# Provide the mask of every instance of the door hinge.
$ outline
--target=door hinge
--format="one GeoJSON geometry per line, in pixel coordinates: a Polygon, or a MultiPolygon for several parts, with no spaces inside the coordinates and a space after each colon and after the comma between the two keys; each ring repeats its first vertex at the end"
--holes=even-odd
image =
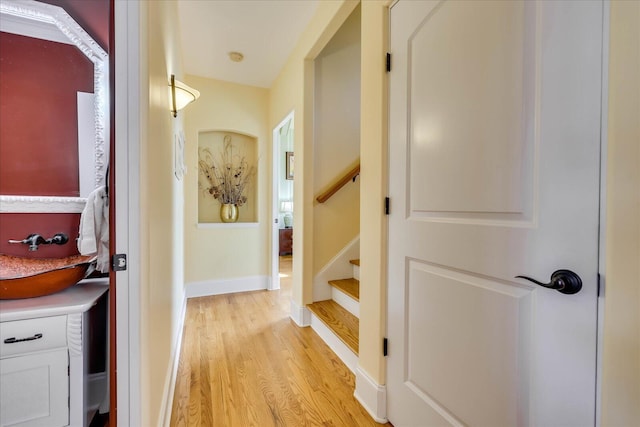
{"type": "Polygon", "coordinates": [[[388,354],[388,340],[385,336],[385,338],[383,338],[383,356],[387,356],[388,354]]]}
{"type": "Polygon", "coordinates": [[[112,258],[112,270],[115,271],[123,271],[127,270],[127,255],[125,254],[114,254],[112,258]]]}
{"type": "Polygon", "coordinates": [[[388,51],[386,54],[386,72],[390,72],[391,70],[391,55],[388,51]]]}
{"type": "Polygon", "coordinates": [[[384,209],[385,215],[389,215],[390,213],[390,199],[389,197],[385,197],[384,205],[384,209]]]}
{"type": "Polygon", "coordinates": [[[597,297],[600,297],[601,295],[601,276],[599,272],[597,275],[597,297]]]}

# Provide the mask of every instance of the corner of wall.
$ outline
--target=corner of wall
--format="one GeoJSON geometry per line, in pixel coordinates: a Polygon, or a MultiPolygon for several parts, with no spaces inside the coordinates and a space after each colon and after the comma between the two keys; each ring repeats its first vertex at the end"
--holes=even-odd
{"type": "Polygon", "coordinates": [[[291,303],[290,316],[293,321],[300,327],[306,327],[311,325],[311,313],[306,307],[298,305],[298,303],[293,299],[291,299],[291,303]]]}

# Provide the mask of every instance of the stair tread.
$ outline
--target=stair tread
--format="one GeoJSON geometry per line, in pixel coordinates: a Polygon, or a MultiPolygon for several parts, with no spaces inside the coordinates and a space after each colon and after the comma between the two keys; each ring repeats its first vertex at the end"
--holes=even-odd
{"type": "Polygon", "coordinates": [[[328,283],[332,286],[339,289],[352,298],[357,301],[359,301],[359,280],[352,278],[347,279],[331,280],[328,283]]]}
{"type": "Polygon", "coordinates": [[[357,356],[359,345],[359,319],[353,315],[334,301],[332,300],[326,300],[324,301],[318,301],[311,304],[307,305],[308,309],[312,312],[335,333],[337,337],[353,351],[357,356]]]}
{"type": "Polygon", "coordinates": [[[352,259],[354,260],[350,260],[349,262],[354,265],[359,266],[360,266],[360,259],[352,259]]]}

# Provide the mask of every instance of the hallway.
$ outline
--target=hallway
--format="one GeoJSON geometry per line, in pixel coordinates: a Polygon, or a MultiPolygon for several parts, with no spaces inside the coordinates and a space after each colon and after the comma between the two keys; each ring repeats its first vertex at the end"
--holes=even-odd
{"type": "Polygon", "coordinates": [[[309,328],[298,328],[289,317],[291,290],[291,257],[280,257],[281,289],[277,291],[260,291],[204,297],[188,300],[184,332],[170,426],[293,426],[378,426],[353,397],[354,376],[317,335],[309,328]]]}

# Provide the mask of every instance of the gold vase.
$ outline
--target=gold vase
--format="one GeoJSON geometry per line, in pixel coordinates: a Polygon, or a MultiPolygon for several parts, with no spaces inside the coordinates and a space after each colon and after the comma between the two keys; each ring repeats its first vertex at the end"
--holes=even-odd
{"type": "Polygon", "coordinates": [[[239,214],[238,206],[234,204],[221,204],[220,215],[222,222],[227,223],[232,223],[237,222],[239,214]]]}

